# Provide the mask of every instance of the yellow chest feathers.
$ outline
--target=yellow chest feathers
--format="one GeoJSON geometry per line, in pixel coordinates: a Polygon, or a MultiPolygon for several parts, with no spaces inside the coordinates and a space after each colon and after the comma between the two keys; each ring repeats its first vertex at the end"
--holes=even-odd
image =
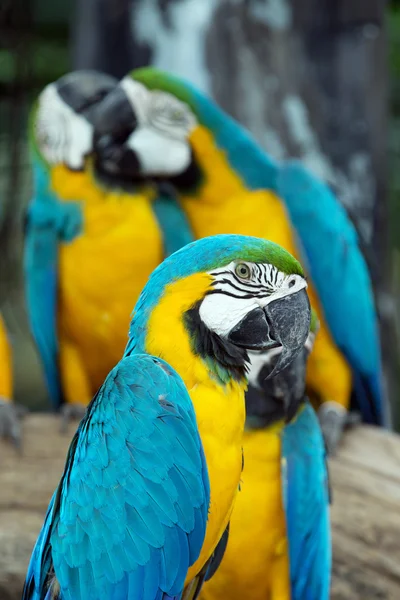
{"type": "Polygon", "coordinates": [[[52,188],[62,202],[75,201],[81,202],[83,218],[83,232],[70,243],[60,244],[60,283],[61,301],[73,306],[77,304],[84,309],[85,305],[91,310],[103,310],[105,305],[112,314],[114,304],[123,304],[122,310],[126,310],[126,316],[123,321],[125,327],[131,311],[141,290],[150,274],[163,258],[162,239],[158,225],[152,210],[152,199],[150,189],[135,195],[116,191],[112,192],[94,184],[90,173],[71,173],[63,167],[56,167],[52,173],[52,188]]]}

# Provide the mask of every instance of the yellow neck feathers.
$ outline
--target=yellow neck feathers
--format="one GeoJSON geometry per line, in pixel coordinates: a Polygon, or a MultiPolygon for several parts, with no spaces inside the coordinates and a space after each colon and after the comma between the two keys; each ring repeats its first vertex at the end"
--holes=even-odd
{"type": "Polygon", "coordinates": [[[180,374],[189,390],[200,381],[209,381],[209,371],[202,359],[194,355],[188,333],[183,321],[184,313],[199,301],[210,287],[213,278],[206,273],[197,273],[168,285],[161,300],[153,310],[149,319],[145,347],[147,352],[159,356],[167,362],[180,374]]]}
{"type": "Polygon", "coordinates": [[[89,162],[83,171],[74,172],[63,165],[56,165],[51,170],[51,189],[58,197],[60,201],[81,201],[88,206],[98,206],[106,201],[109,203],[118,203],[120,206],[127,202],[132,202],[132,197],[143,196],[149,199],[153,199],[155,192],[151,186],[147,185],[140,186],[136,192],[127,192],[117,187],[113,189],[97,181],[89,162]]]}
{"type": "MultiPolygon", "coordinates": [[[[201,191],[202,200],[208,202],[219,202],[224,201],[227,197],[242,193],[247,188],[242,180],[234,171],[230,165],[225,152],[217,146],[211,133],[200,125],[195,128],[190,137],[190,142],[193,148],[196,159],[205,176],[201,191]]],[[[187,194],[187,199],[194,198],[198,198],[198,193],[187,194]]]]}

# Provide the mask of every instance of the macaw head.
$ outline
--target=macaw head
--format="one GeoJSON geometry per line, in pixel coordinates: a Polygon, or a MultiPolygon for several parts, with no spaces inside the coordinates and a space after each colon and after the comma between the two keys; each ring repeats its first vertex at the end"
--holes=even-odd
{"type": "Polygon", "coordinates": [[[305,399],[306,377],[307,360],[313,348],[316,334],[319,328],[319,322],[316,312],[312,308],[310,330],[303,347],[294,360],[274,377],[269,376],[274,370],[282,352],[282,347],[270,349],[266,352],[250,353],[251,366],[248,377],[249,383],[246,399],[247,425],[251,428],[262,428],[281,420],[288,422],[293,419],[305,399]]]}
{"type": "Polygon", "coordinates": [[[92,116],[95,105],[103,99],[118,83],[114,78],[99,72],[90,70],[83,70],[69,73],[45,87],[39,96],[31,116],[30,138],[33,151],[48,168],[61,163],[71,170],[83,170],[85,158],[92,150],[93,142],[93,133],[92,116]]]}
{"type": "Polygon", "coordinates": [[[134,310],[127,353],[146,351],[163,357],[176,367],[176,362],[190,354],[199,357],[208,365],[212,364],[214,371],[228,373],[229,377],[243,378],[247,370],[249,350],[264,351],[276,348],[282,349],[270,374],[274,375],[289,365],[301,350],[309,333],[310,321],[310,306],[306,290],[307,284],[300,264],[283,248],[271,242],[254,237],[237,235],[218,235],[193,242],[170,256],[154,271],[143,291],[134,310]],[[184,351],[187,339],[190,352],[184,351]],[[171,355],[166,355],[167,347],[171,350],[171,355]]]}
{"type": "MultiPolygon", "coordinates": [[[[268,170],[268,159],[247,133],[211,100],[188,82],[168,73],[152,68],[142,68],[134,71],[125,77],[107,98],[96,109],[94,147],[100,170],[107,174],[131,181],[135,178],[162,178],[171,180],[178,187],[193,187],[201,181],[204,167],[208,157],[207,149],[197,143],[199,131],[207,131],[207,140],[223,151],[231,167],[238,172],[253,173],[254,177],[268,170]],[[251,165],[251,170],[241,168],[246,161],[251,165]]],[[[262,181],[249,182],[249,187],[262,187],[262,181]]]]}

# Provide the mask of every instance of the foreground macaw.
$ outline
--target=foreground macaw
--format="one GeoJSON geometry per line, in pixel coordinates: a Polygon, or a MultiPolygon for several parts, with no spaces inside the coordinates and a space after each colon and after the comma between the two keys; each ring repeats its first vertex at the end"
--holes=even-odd
{"type": "Polygon", "coordinates": [[[96,167],[90,157],[93,133],[92,120],[96,104],[110,92],[116,83],[114,79],[95,71],[77,71],[63,77],[43,90],[32,113],[30,131],[35,193],[28,209],[26,222],[25,269],[27,304],[31,328],[39,351],[52,404],[57,409],[65,398],[68,413],[82,413],[110,370],[121,358],[125,345],[130,311],[149,275],[164,257],[190,240],[184,234],[181,211],[176,211],[165,193],[153,203],[154,190],[147,186],[125,192],[119,188],[113,189],[97,178],[96,167]],[[183,233],[170,243],[164,243],[159,222],[178,224],[183,233]]]}
{"type": "Polygon", "coordinates": [[[242,470],[242,439],[245,415],[244,397],[248,360],[247,347],[256,350],[283,347],[274,371],[284,369],[301,351],[309,332],[310,309],[303,272],[298,262],[282,248],[270,242],[245,236],[223,235],[203,239],[188,245],[165,260],[152,274],[135,307],[124,357],[111,372],[91,403],[72,441],[62,479],[52,499],[30,563],[22,600],[161,600],[196,597],[203,579],[213,571],[226,543],[227,529],[242,470]]]}
{"type": "Polygon", "coordinates": [[[336,446],[345,422],[353,388],[357,406],[366,422],[380,424],[385,422],[381,376],[380,345],[371,283],[366,264],[359,247],[355,230],[344,210],[328,188],[294,160],[276,164],[235,121],[186,81],[155,69],[147,68],[131,72],[98,108],[95,121],[96,141],[95,147],[102,170],[117,178],[168,180],[178,190],[181,206],[187,215],[196,238],[219,233],[238,233],[263,237],[279,243],[296,256],[303,256],[311,279],[309,291],[311,303],[321,317],[321,329],[308,367],[307,382],[311,390],[323,402],[319,414],[330,450],[336,446]],[[123,118],[123,114],[130,114],[130,121],[123,118]]]}
{"type": "Polygon", "coordinates": [[[20,418],[23,413],[22,407],[16,406],[13,401],[13,376],[12,357],[10,344],[5,324],[2,316],[0,312],[0,437],[9,438],[17,448],[21,445],[21,435],[20,418]]]}
{"type": "Polygon", "coordinates": [[[249,390],[246,396],[246,427],[243,443],[245,459],[240,488],[230,522],[228,544],[219,569],[211,580],[206,583],[201,594],[202,600],[240,600],[247,598],[254,600],[329,600],[331,552],[328,479],[324,444],[317,417],[305,395],[306,359],[312,348],[317,323],[314,319],[314,326],[302,353],[284,370],[275,377],[265,379],[279,357],[280,349],[268,351],[269,362],[263,365],[253,383],[249,379],[249,390]]]}

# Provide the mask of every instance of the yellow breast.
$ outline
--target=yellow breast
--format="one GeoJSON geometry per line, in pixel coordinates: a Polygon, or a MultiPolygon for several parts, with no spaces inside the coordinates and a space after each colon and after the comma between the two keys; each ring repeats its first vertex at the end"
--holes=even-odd
{"type": "Polygon", "coordinates": [[[237,497],[231,519],[229,539],[227,549],[220,567],[212,579],[205,584],[201,596],[201,600],[242,600],[246,598],[253,600],[265,600],[270,597],[276,600],[290,600],[289,571],[285,523],[281,487],[280,457],[281,451],[279,433],[263,430],[254,432],[245,432],[243,443],[245,461],[241,489],[237,497]]]}
{"type": "Polygon", "coordinates": [[[53,171],[52,183],[54,191],[65,201],[81,199],[84,225],[82,234],[70,243],[61,244],[59,260],[60,270],[60,282],[59,321],[61,345],[65,342],[72,342],[78,350],[87,370],[94,393],[110,370],[121,357],[126,343],[131,313],[136,301],[150,274],[162,260],[162,239],[151,205],[151,194],[145,192],[135,195],[109,191],[94,185],[89,173],[72,174],[60,167],[53,171]]]}
{"type": "Polygon", "coordinates": [[[226,528],[229,522],[237,495],[242,469],[242,438],[245,415],[244,404],[244,390],[236,384],[228,387],[223,391],[214,386],[198,386],[193,389],[189,390],[196,412],[198,427],[204,450],[209,474],[211,494],[206,535],[200,556],[194,565],[189,569],[186,584],[199,572],[214,550],[226,528]]]}

